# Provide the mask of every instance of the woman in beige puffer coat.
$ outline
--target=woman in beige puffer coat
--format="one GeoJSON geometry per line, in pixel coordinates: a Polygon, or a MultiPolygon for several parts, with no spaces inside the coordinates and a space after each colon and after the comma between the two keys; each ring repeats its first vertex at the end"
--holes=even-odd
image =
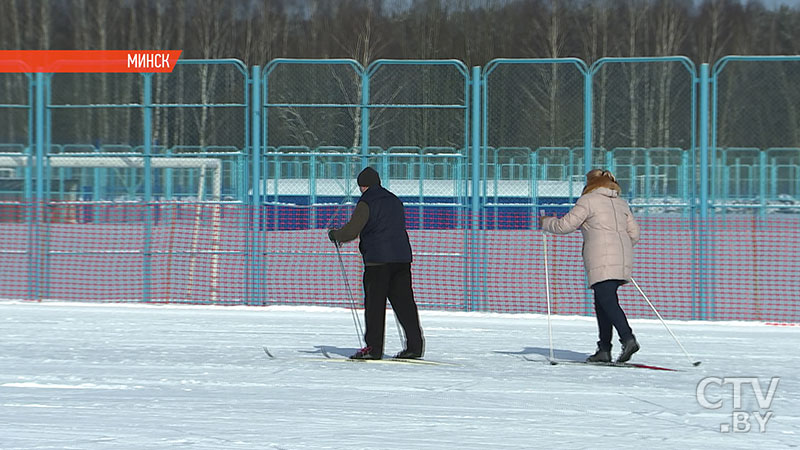
{"type": "Polygon", "coordinates": [[[594,291],[595,307],[599,331],[596,353],[588,358],[588,362],[611,362],[612,325],[616,330],[622,344],[622,351],[616,362],[626,362],[640,348],[618,300],[617,287],[630,281],[633,264],[633,247],[640,238],[640,229],[626,201],[619,197],[621,189],[613,175],[606,170],[594,169],[587,173],[585,188],[573,208],[563,218],[545,217],[541,220],[541,230],[556,234],[568,234],[580,229],[584,240],[582,252],[589,287],[594,291]]]}

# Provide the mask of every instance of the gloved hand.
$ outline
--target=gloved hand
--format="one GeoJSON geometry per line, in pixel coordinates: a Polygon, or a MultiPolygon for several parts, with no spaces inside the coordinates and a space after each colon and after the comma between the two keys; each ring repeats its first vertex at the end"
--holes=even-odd
{"type": "Polygon", "coordinates": [[[544,221],[547,217],[557,218],[555,214],[554,213],[548,216],[544,215],[540,215],[538,219],[539,230],[540,229],[542,229],[544,221]]]}
{"type": "Polygon", "coordinates": [[[340,244],[336,239],[334,235],[334,231],[333,229],[329,229],[328,232],[328,236],[329,240],[338,246],[340,245],[340,244]]]}

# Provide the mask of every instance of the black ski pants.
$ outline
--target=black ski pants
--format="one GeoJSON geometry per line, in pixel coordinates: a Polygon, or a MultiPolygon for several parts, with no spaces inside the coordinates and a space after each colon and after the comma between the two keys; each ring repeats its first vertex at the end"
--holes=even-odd
{"type": "Polygon", "coordinates": [[[603,351],[610,351],[612,346],[612,325],[616,330],[621,342],[625,342],[634,337],[632,330],[628,322],[624,312],[620,306],[617,291],[618,287],[624,283],[620,280],[606,280],[595,284],[591,286],[594,292],[594,303],[599,332],[598,348],[603,351]]]}
{"type": "Polygon", "coordinates": [[[365,337],[366,346],[371,347],[371,354],[383,355],[385,328],[386,300],[387,297],[406,336],[406,349],[415,352],[424,353],[424,342],[420,325],[417,307],[412,290],[411,263],[387,263],[373,266],[365,266],[363,281],[365,296],[365,320],[366,324],[365,337]]]}

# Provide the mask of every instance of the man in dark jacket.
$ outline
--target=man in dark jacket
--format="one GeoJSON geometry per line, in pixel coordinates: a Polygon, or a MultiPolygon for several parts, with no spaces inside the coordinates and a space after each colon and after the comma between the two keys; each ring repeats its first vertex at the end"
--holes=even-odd
{"type": "Polygon", "coordinates": [[[424,341],[412,289],[411,270],[412,252],[405,224],[404,204],[392,193],[382,187],[379,175],[374,169],[367,167],[359,174],[357,179],[362,195],[348,223],[340,229],[329,230],[328,234],[331,241],[337,244],[351,241],[360,236],[359,248],[365,265],[363,279],[365,298],[365,346],[349,358],[356,359],[382,359],[384,344],[386,299],[388,298],[406,337],[405,349],[394,358],[420,359],[424,353],[424,341]]]}

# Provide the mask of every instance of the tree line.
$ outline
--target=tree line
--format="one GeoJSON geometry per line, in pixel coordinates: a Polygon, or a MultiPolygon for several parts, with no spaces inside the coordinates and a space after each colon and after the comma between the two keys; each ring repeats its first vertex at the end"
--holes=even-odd
{"type": "Polygon", "coordinates": [[[308,58],[352,58],[364,64],[379,58],[456,58],[470,66],[483,65],[497,57],[526,58],[578,57],[590,63],[603,56],[645,56],[686,55],[697,63],[711,62],[725,54],[800,54],[800,7],[767,8],[760,0],[334,0],[192,0],[0,0],[0,45],[6,49],[182,49],[184,58],[237,58],[249,65],[262,64],[277,57],[308,58]]]}
{"type": "MultiPolygon", "coordinates": [[[[472,67],[499,58],[579,58],[590,64],[603,57],[684,55],[696,63],[712,63],[727,54],[760,55],[800,54],[800,7],[768,8],[759,0],[230,0],[0,0],[0,45],[4,49],[182,49],[182,59],[238,58],[247,65],[264,65],[275,58],[350,58],[365,66],[378,59],[457,59],[472,67]]],[[[679,66],[657,68],[608,67],[596,75],[595,146],[687,147],[691,145],[691,107],[686,98],[690,86],[679,66]]],[[[574,146],[582,143],[582,103],[573,93],[582,86],[561,68],[547,67],[526,73],[496,72],[495,95],[489,99],[490,146],[574,146]]],[[[733,71],[722,90],[737,101],[722,100],[722,145],[800,145],[800,127],[794,127],[798,94],[791,66],[765,76],[751,70],[733,71]],[[769,92],[755,123],[750,119],[752,101],[740,93],[738,78],[780,89],[769,92]]],[[[317,146],[327,145],[358,146],[361,116],[359,109],[307,110],[288,108],[273,108],[268,122],[272,144],[317,146]]],[[[244,111],[200,107],[187,111],[158,107],[153,118],[155,141],[167,146],[184,144],[244,146],[244,111]]],[[[463,144],[463,115],[458,111],[429,111],[375,110],[370,119],[371,134],[378,145],[434,145],[458,147],[463,144]]],[[[138,109],[98,110],[54,110],[53,141],[92,143],[136,142],[143,128],[138,109]]],[[[180,72],[172,81],[154,82],[155,103],[241,102],[243,93],[232,70],[212,67],[180,72]]],[[[53,84],[55,104],[136,103],[141,95],[139,80],[107,76],[59,76],[53,84]]],[[[360,92],[351,76],[330,69],[335,95],[293,74],[284,75],[285,88],[273,95],[288,100],[316,93],[343,103],[358,103],[360,92]]],[[[24,140],[27,128],[24,111],[0,108],[6,143],[24,140]]],[[[463,103],[465,99],[447,98],[433,78],[422,74],[421,98],[429,102],[463,103]]],[[[25,103],[24,79],[2,76],[5,102],[25,103]]],[[[402,96],[404,80],[397,79],[383,96],[388,104],[402,96]]]]}

